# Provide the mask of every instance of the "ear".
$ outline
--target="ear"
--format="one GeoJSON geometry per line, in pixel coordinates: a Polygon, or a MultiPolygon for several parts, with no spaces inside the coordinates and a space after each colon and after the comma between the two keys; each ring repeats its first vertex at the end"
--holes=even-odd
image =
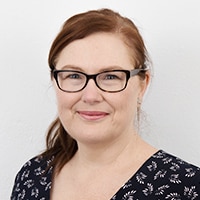
{"type": "Polygon", "coordinates": [[[141,87],[138,98],[141,99],[143,99],[143,97],[149,85],[150,81],[150,73],[148,70],[145,74],[145,78],[141,79],[143,78],[140,78],[140,89],[141,87]]]}

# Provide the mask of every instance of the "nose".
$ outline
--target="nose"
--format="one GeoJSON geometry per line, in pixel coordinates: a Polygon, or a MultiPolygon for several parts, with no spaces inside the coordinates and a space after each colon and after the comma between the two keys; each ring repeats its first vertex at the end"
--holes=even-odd
{"type": "Polygon", "coordinates": [[[83,89],[82,94],[82,101],[86,102],[84,103],[94,104],[99,102],[102,101],[103,97],[102,96],[102,92],[96,85],[94,80],[92,79],[90,79],[87,84],[85,88],[83,89]]]}

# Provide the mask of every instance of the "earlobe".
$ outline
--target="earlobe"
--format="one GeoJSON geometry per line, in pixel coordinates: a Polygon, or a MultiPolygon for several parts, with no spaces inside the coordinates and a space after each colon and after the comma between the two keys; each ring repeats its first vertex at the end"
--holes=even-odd
{"type": "Polygon", "coordinates": [[[148,70],[145,74],[145,78],[144,80],[147,88],[148,84],[149,86],[150,80],[150,72],[148,70]]]}
{"type": "Polygon", "coordinates": [[[137,99],[137,107],[140,107],[141,103],[142,105],[142,100],[139,96],[137,99]]]}

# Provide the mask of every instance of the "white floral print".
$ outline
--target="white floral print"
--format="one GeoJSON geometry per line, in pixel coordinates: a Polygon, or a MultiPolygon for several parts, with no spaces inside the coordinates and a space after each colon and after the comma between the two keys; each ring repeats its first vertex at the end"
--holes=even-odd
{"type": "MultiPolygon", "coordinates": [[[[142,166],[113,196],[110,200],[180,200],[200,200],[200,170],[199,168],[184,161],[174,156],[169,154],[162,150],[160,150],[146,161],[142,166]]],[[[10,200],[50,200],[51,181],[52,177],[53,167],[50,167],[50,164],[53,158],[47,159],[39,157],[35,157],[27,162],[22,168],[17,175],[15,181],[10,200]]]]}

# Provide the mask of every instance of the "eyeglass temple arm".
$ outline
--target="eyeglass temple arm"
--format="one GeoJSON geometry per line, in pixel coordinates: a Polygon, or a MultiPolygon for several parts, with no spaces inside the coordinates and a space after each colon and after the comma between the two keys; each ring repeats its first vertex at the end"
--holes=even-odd
{"type": "Polygon", "coordinates": [[[146,66],[142,66],[142,68],[138,68],[130,71],[130,76],[133,76],[139,74],[140,72],[144,72],[143,73],[149,70],[150,69],[146,66]]]}

